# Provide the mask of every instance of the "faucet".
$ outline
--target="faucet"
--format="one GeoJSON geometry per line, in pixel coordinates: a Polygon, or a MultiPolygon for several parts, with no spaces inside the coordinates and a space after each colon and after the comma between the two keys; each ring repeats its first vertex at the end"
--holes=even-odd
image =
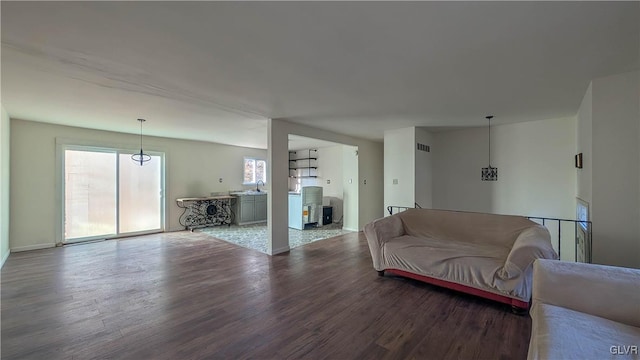
{"type": "Polygon", "coordinates": [[[265,181],[259,180],[256,183],[256,192],[260,192],[261,190],[259,189],[259,185],[261,182],[263,186],[265,185],[264,182],[265,181]]]}

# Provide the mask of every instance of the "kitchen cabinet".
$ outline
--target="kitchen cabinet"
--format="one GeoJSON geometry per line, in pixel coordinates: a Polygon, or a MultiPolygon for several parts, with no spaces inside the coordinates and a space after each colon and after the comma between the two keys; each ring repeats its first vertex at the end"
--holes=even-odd
{"type": "Polygon", "coordinates": [[[239,195],[234,207],[235,219],[235,224],[242,225],[267,221],[267,194],[251,195],[239,195]]]}
{"type": "Polygon", "coordinates": [[[256,195],[255,197],[254,195],[255,201],[255,213],[254,211],[256,221],[266,221],[267,219],[267,196],[265,195],[256,195]]]}

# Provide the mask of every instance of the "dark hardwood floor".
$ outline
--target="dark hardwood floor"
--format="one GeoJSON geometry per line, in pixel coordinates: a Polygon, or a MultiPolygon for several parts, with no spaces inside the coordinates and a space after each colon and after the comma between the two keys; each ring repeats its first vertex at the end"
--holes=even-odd
{"type": "Polygon", "coordinates": [[[3,359],[82,359],[95,358],[140,359],[248,358],[261,359],[525,359],[530,332],[530,317],[514,315],[507,306],[402,278],[379,277],[373,268],[364,235],[354,233],[295,248],[290,253],[272,257],[218,240],[201,233],[177,232],[59,248],[11,254],[1,272],[1,354],[3,359]]]}

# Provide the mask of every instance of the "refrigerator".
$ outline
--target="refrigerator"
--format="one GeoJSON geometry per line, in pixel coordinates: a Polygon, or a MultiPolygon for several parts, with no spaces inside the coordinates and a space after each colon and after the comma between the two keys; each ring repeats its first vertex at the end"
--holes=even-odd
{"type": "Polygon", "coordinates": [[[289,215],[289,227],[294,229],[303,230],[309,226],[321,224],[322,208],[323,188],[318,186],[305,186],[300,189],[300,192],[289,192],[289,215]]]}

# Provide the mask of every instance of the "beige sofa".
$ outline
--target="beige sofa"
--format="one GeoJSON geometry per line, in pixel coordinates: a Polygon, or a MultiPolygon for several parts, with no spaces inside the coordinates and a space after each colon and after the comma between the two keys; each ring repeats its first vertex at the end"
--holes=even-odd
{"type": "Polygon", "coordinates": [[[640,270],[599,265],[555,261],[537,260],[534,265],[532,307],[530,313],[532,320],[532,329],[528,359],[604,359],[608,358],[625,359],[640,359],[640,270]]]}
{"type": "Polygon", "coordinates": [[[403,212],[373,221],[365,226],[364,231],[369,245],[374,267],[382,275],[387,272],[416,279],[506,303],[521,308],[528,308],[531,292],[532,265],[534,260],[540,258],[557,259],[556,254],[551,244],[548,229],[523,217],[426,209],[410,209],[403,212]]]}

